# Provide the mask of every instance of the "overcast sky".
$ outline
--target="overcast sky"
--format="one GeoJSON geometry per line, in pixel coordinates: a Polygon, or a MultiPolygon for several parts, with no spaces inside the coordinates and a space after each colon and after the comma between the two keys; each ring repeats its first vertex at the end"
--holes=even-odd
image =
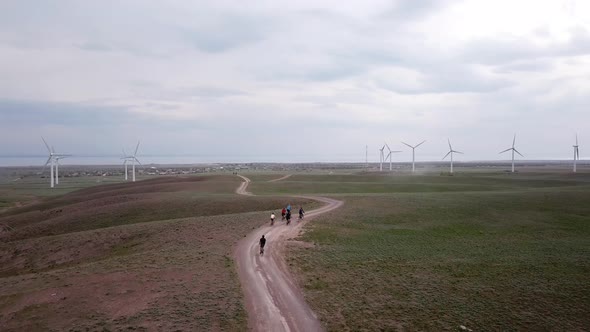
{"type": "Polygon", "coordinates": [[[456,149],[466,153],[459,160],[494,160],[510,158],[497,153],[511,146],[513,133],[517,133],[517,147],[527,159],[570,158],[577,131],[583,159],[590,143],[590,1],[489,0],[449,1],[315,1],[236,1],[72,1],[1,0],[0,11],[0,155],[39,155],[47,153],[40,137],[44,136],[59,152],[90,155],[115,154],[141,140],[140,154],[214,156],[224,161],[365,161],[365,145],[369,145],[369,159],[378,160],[378,149],[385,141],[395,150],[403,150],[393,160],[408,160],[412,154],[400,141],[415,144],[427,140],[417,151],[417,160],[440,160],[448,150],[447,137],[456,149]]]}

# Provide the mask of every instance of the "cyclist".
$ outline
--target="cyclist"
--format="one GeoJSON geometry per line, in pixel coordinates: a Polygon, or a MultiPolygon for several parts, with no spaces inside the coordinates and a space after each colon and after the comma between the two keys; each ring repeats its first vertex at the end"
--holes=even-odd
{"type": "Polygon", "coordinates": [[[271,226],[274,225],[275,215],[274,213],[271,213],[270,219],[271,221],[271,226]]]}
{"type": "Polygon", "coordinates": [[[300,220],[303,219],[305,211],[304,211],[302,207],[300,207],[299,212],[299,218],[300,220]]]}
{"type": "Polygon", "coordinates": [[[287,220],[286,224],[289,225],[290,223],[291,217],[291,213],[289,210],[286,215],[286,220],[287,220]]]}
{"type": "Polygon", "coordinates": [[[265,236],[263,234],[261,238],[259,241],[260,251],[260,255],[263,255],[264,253],[264,249],[266,242],[265,236]]]}

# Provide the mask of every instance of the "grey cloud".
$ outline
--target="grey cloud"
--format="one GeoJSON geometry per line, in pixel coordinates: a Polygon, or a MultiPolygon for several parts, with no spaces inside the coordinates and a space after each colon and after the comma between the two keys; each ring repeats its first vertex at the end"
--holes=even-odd
{"type": "Polygon", "coordinates": [[[150,98],[155,98],[168,101],[183,101],[192,100],[196,98],[201,99],[217,99],[235,97],[247,95],[249,94],[247,92],[237,89],[213,86],[180,87],[172,88],[154,82],[144,81],[134,81],[130,84],[136,88],[138,97],[146,96],[150,96],[150,98]]]}
{"type": "Polygon", "coordinates": [[[398,93],[403,94],[455,93],[488,93],[512,86],[513,82],[503,79],[492,77],[487,77],[479,73],[469,66],[463,66],[450,63],[439,63],[434,66],[427,66],[420,68],[416,68],[420,77],[417,82],[405,82],[396,78],[387,79],[379,78],[375,79],[375,83],[378,87],[398,93]]]}
{"type": "Polygon", "coordinates": [[[0,126],[18,126],[22,125],[33,126],[45,126],[52,125],[91,128],[98,129],[103,128],[111,130],[130,125],[158,128],[171,128],[179,130],[188,129],[206,130],[214,128],[217,124],[189,120],[179,121],[172,117],[155,116],[148,112],[137,112],[132,110],[154,110],[164,112],[176,111],[180,105],[171,102],[157,101],[149,101],[133,103],[129,103],[122,105],[111,105],[98,103],[82,102],[75,103],[29,100],[12,100],[0,99],[0,126]]]}
{"type": "Polygon", "coordinates": [[[567,42],[554,44],[547,46],[540,46],[533,43],[530,39],[523,37],[508,39],[487,38],[472,41],[464,45],[462,52],[461,59],[469,62],[486,64],[491,65],[501,65],[516,61],[523,61],[564,56],[573,56],[590,54],[590,33],[583,28],[571,29],[570,39],[567,42]]]}
{"type": "Polygon", "coordinates": [[[508,74],[514,72],[543,72],[551,70],[554,66],[552,62],[546,60],[540,59],[542,60],[520,61],[496,67],[494,70],[495,73],[502,74],[508,74]]]}
{"type": "Polygon", "coordinates": [[[415,20],[431,14],[447,5],[447,1],[441,0],[397,0],[391,8],[380,15],[380,18],[386,19],[405,20],[415,20]]]}
{"type": "Polygon", "coordinates": [[[104,52],[111,51],[114,49],[106,44],[95,42],[84,42],[86,43],[73,44],[73,46],[83,50],[89,51],[104,52]]]}
{"type": "Polygon", "coordinates": [[[264,40],[274,24],[270,18],[262,17],[254,17],[244,14],[228,13],[224,13],[219,15],[213,15],[215,19],[207,19],[203,18],[194,26],[178,28],[186,40],[199,50],[206,52],[217,53],[227,51],[242,46],[258,42],[264,40]]]}
{"type": "Polygon", "coordinates": [[[0,99],[0,123],[6,123],[18,125],[22,124],[41,125],[93,126],[110,125],[124,121],[126,110],[121,107],[110,107],[79,103],[69,103],[38,101],[12,100],[0,99]]]}

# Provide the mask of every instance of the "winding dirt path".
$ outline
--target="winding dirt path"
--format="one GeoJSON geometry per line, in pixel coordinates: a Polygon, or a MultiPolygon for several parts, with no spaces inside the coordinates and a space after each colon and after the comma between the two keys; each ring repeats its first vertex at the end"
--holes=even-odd
{"type": "MultiPolygon", "coordinates": [[[[285,259],[285,242],[290,239],[296,237],[305,223],[316,216],[333,210],[341,206],[344,202],[328,198],[312,196],[299,196],[327,203],[320,208],[307,212],[303,222],[292,221],[290,226],[276,222],[274,226],[264,226],[255,230],[238,243],[234,255],[237,264],[239,277],[245,294],[247,309],[249,317],[249,329],[256,331],[323,331],[321,323],[305,301],[301,291],[290,274],[285,259]],[[265,256],[259,256],[258,242],[263,233],[267,239],[265,256]]],[[[250,181],[247,177],[240,176],[245,180],[236,192],[240,194],[253,195],[245,191],[250,181]]]]}
{"type": "Polygon", "coordinates": [[[241,183],[241,185],[236,189],[236,193],[242,195],[252,196],[252,193],[246,191],[247,187],[251,181],[248,178],[241,175],[237,175],[240,177],[245,181],[241,183]]]}
{"type": "Polygon", "coordinates": [[[284,176],[276,179],[269,180],[268,182],[276,182],[284,180],[290,177],[291,177],[292,174],[288,174],[284,176]]]}

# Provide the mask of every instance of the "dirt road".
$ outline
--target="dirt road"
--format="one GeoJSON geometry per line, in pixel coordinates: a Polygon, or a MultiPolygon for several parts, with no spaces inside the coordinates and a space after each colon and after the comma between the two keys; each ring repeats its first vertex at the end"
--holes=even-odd
{"type": "Polygon", "coordinates": [[[236,193],[242,195],[246,195],[250,196],[253,194],[251,193],[246,191],[246,189],[250,182],[250,179],[241,175],[237,175],[240,177],[245,181],[241,183],[241,185],[236,189],[236,193]]]}
{"type": "MultiPolygon", "coordinates": [[[[250,329],[256,331],[322,331],[323,329],[320,322],[305,301],[301,292],[289,272],[285,260],[285,241],[298,235],[303,224],[319,214],[325,213],[340,207],[343,202],[323,197],[304,196],[327,204],[306,214],[304,223],[293,220],[288,227],[284,222],[276,222],[274,226],[265,226],[254,231],[238,243],[234,255],[237,263],[240,280],[245,293],[250,329]],[[258,242],[263,233],[267,239],[265,256],[260,256],[258,242]]],[[[246,181],[238,188],[237,193],[251,195],[246,189],[250,181],[247,177],[240,176],[246,181]]]]}
{"type": "Polygon", "coordinates": [[[291,177],[292,174],[287,174],[289,175],[286,175],[282,177],[275,179],[270,180],[267,182],[276,182],[284,180],[290,177],[291,177]]]}

